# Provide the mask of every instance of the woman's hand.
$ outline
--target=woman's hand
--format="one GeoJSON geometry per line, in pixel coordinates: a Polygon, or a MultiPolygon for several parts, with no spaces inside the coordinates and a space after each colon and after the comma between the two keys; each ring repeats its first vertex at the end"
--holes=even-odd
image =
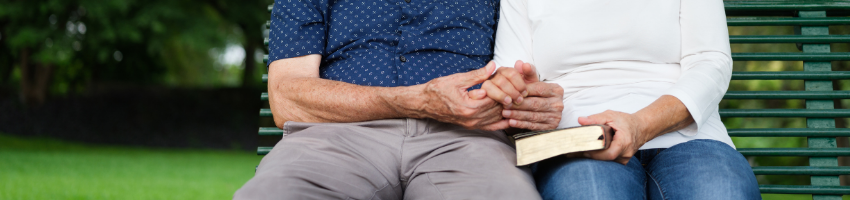
{"type": "Polygon", "coordinates": [[[632,156],[637,152],[639,148],[649,140],[642,131],[645,124],[636,115],[610,110],[587,117],[582,117],[578,118],[579,124],[584,125],[602,124],[610,126],[615,132],[612,142],[608,149],[587,152],[583,156],[598,160],[610,160],[620,163],[624,165],[628,163],[632,156]]]}
{"type": "MultiPolygon", "coordinates": [[[[487,80],[482,85],[481,90],[486,91],[487,96],[495,101],[503,104],[505,108],[509,108],[513,105],[518,105],[522,103],[523,98],[527,97],[528,93],[526,89],[526,83],[535,82],[537,81],[528,80],[527,76],[522,72],[524,63],[521,61],[517,61],[513,68],[507,67],[501,67],[487,80]]],[[[533,73],[536,79],[536,72],[532,71],[530,72],[533,73]]]]}
{"type": "Polygon", "coordinates": [[[563,102],[563,88],[558,84],[538,82],[527,85],[528,95],[523,103],[502,111],[502,116],[508,119],[511,127],[516,128],[534,130],[545,130],[557,128],[560,122],[564,107],[563,102]]]}
{"type": "Polygon", "coordinates": [[[483,84],[481,89],[470,91],[471,94],[476,94],[484,92],[489,97],[504,104],[505,108],[501,115],[508,120],[509,125],[513,128],[536,130],[544,130],[553,129],[557,127],[560,121],[563,108],[563,88],[558,84],[540,82],[535,68],[530,64],[517,61],[514,68],[502,68],[487,81],[483,84]],[[511,102],[511,95],[515,95],[517,100],[522,99],[522,101],[511,102]]]}
{"type": "Polygon", "coordinates": [[[615,132],[612,142],[608,149],[588,152],[583,155],[586,157],[599,160],[610,160],[626,165],[632,156],[647,142],[660,135],[681,129],[695,122],[683,103],[678,98],[668,95],[663,95],[651,104],[635,113],[631,114],[610,110],[587,117],[579,117],[578,122],[582,125],[603,124],[612,127],[615,132]]]}
{"type": "MultiPolygon", "coordinates": [[[[498,73],[488,81],[495,80],[501,75],[511,75],[503,79],[509,79],[511,83],[514,83],[515,88],[520,89],[517,78],[524,83],[523,101],[514,103],[514,105],[507,105],[501,115],[508,120],[510,126],[513,128],[533,130],[545,130],[557,128],[560,122],[563,108],[563,88],[557,84],[540,82],[535,67],[528,63],[517,61],[514,67],[519,73],[502,74],[498,73]]],[[[497,94],[495,99],[504,98],[502,94],[497,94]]],[[[487,81],[481,88],[484,89],[488,88],[487,81]]],[[[494,97],[490,90],[486,90],[489,96],[494,97]]],[[[500,83],[505,83],[508,81],[497,81],[500,83]]],[[[511,88],[509,87],[499,87],[502,88],[511,88]]]]}

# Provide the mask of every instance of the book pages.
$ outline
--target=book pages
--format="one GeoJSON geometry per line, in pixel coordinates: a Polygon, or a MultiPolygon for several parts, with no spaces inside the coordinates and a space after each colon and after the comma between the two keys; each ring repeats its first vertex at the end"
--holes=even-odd
{"type": "Polygon", "coordinates": [[[526,165],[559,155],[568,153],[601,149],[605,148],[605,141],[598,138],[604,134],[603,128],[598,126],[589,126],[585,127],[580,127],[561,130],[527,137],[516,140],[517,160],[517,166],[521,166],[526,165]]]}

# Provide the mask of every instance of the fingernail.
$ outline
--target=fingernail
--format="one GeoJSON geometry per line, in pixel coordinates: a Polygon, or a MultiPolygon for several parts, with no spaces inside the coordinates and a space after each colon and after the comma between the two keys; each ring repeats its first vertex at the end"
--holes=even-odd
{"type": "Polygon", "coordinates": [[[527,97],[528,95],[528,91],[526,90],[527,91],[523,91],[522,94],[523,97],[527,97]]]}
{"type": "Polygon", "coordinates": [[[510,97],[509,96],[505,97],[504,102],[507,106],[508,105],[511,104],[511,100],[512,101],[510,97]]]}
{"type": "Polygon", "coordinates": [[[503,117],[508,118],[511,116],[511,111],[509,110],[503,110],[503,117]]]}
{"type": "Polygon", "coordinates": [[[515,103],[516,105],[520,105],[522,102],[523,101],[523,97],[521,96],[519,97],[518,97],[515,103]]]}
{"type": "Polygon", "coordinates": [[[511,119],[510,118],[509,123],[511,126],[516,126],[517,125],[517,121],[513,119],[511,119]]]}

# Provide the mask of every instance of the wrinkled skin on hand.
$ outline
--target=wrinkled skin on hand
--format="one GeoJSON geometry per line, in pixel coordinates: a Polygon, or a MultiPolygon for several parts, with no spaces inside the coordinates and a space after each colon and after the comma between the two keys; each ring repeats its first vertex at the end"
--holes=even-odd
{"type": "Polygon", "coordinates": [[[487,93],[487,96],[496,101],[500,101],[505,106],[502,115],[508,122],[509,126],[513,128],[533,130],[542,130],[553,129],[557,127],[561,119],[561,113],[563,109],[563,88],[556,84],[540,82],[535,68],[530,64],[517,61],[513,69],[505,67],[503,67],[487,81],[482,85],[482,89],[487,93]],[[516,99],[513,103],[510,99],[516,99]]]}
{"type": "Polygon", "coordinates": [[[488,79],[495,67],[495,63],[491,62],[486,66],[480,69],[465,73],[460,73],[434,79],[425,84],[423,91],[425,98],[424,102],[419,109],[427,112],[429,116],[421,116],[438,120],[444,122],[457,124],[469,129],[496,130],[504,129],[508,127],[508,121],[502,118],[501,113],[503,109],[501,105],[489,98],[485,98],[487,94],[482,90],[478,90],[467,92],[467,89],[477,84],[482,83],[488,79]]]}
{"type": "Polygon", "coordinates": [[[650,140],[641,131],[644,124],[640,118],[632,114],[616,111],[608,110],[601,113],[585,117],[580,117],[578,120],[579,124],[583,125],[604,124],[609,126],[616,132],[608,149],[588,152],[584,152],[584,156],[592,159],[614,161],[624,165],[628,163],[631,158],[639,149],[642,145],[650,140]]]}
{"type": "Polygon", "coordinates": [[[521,104],[513,106],[509,109],[502,110],[502,116],[508,119],[511,127],[516,128],[534,130],[545,130],[557,128],[561,118],[564,107],[563,102],[563,88],[559,85],[551,83],[537,82],[528,85],[529,94],[521,104]]]}

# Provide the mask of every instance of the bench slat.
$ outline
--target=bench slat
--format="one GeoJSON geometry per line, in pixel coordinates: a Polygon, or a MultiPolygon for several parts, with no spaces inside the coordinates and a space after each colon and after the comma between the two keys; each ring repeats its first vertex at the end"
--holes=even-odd
{"type": "Polygon", "coordinates": [[[799,80],[803,79],[808,80],[827,80],[850,79],[850,71],[783,71],[779,72],[769,71],[756,71],[752,72],[732,72],[732,80],[799,80]]]}
{"type": "Polygon", "coordinates": [[[739,148],[737,149],[743,156],[806,156],[823,157],[846,156],[850,156],[850,148],[739,148]]]}
{"type": "Polygon", "coordinates": [[[263,63],[268,64],[268,54],[264,54],[263,57],[263,63]]]}
{"type": "MultiPolygon", "coordinates": [[[[783,128],[764,128],[758,129],[752,128],[754,129],[729,129],[728,134],[733,137],[850,137],[850,128],[783,128]]],[[[259,135],[277,136],[281,136],[284,131],[276,127],[259,127],[259,135]]]]}
{"type": "Polygon", "coordinates": [[[825,118],[846,117],[850,117],[850,109],[720,109],[719,113],[721,117],[814,117],[825,118]]]}
{"type": "MultiPolygon", "coordinates": [[[[830,118],[839,117],[850,117],[850,109],[720,109],[720,116],[723,117],[826,117],[830,118]]],[[[261,117],[271,117],[272,115],[270,109],[262,108],[259,113],[261,117]]]]}
{"type": "Polygon", "coordinates": [[[770,166],[764,167],[758,166],[760,167],[752,167],[754,174],[759,175],[845,175],[850,174],[850,167],[823,167],[801,166],[770,166]]]}
{"type": "Polygon", "coordinates": [[[267,154],[271,151],[273,147],[263,146],[259,146],[257,149],[257,155],[265,155],[267,154]]]}
{"type": "MultiPolygon", "coordinates": [[[[833,129],[829,128],[768,128],[755,129],[729,129],[728,134],[733,137],[850,137],[850,128],[837,128],[833,129]]],[[[281,136],[284,131],[276,127],[259,127],[259,135],[274,136],[281,136]]]]}
{"type": "MultiPolygon", "coordinates": [[[[816,72],[794,71],[783,71],[779,72],[769,71],[764,71],[760,72],[733,72],[732,76],[732,80],[800,80],[804,79],[811,80],[829,80],[850,79],[850,71],[838,71],[816,72]]],[[[268,75],[263,73],[262,80],[266,84],[268,80],[268,75]]]]}
{"type": "MultiPolygon", "coordinates": [[[[752,71],[750,72],[733,72],[732,76],[732,80],[804,80],[802,79],[811,80],[829,80],[850,79],[850,71],[832,71],[818,72],[796,71],[752,71]]],[[[268,80],[268,74],[263,74],[262,80],[266,84],[268,80]]]]}
{"type": "Polygon", "coordinates": [[[810,1],[761,1],[725,1],[724,6],[727,11],[750,10],[750,11],[759,10],[757,11],[766,10],[772,11],[775,10],[807,10],[805,11],[814,10],[850,10],[850,3],[846,2],[823,2],[813,3],[810,1]]]}
{"type": "Polygon", "coordinates": [[[845,43],[850,42],[850,35],[820,35],[816,36],[808,35],[730,35],[730,43],[845,43]]]}
{"type": "Polygon", "coordinates": [[[270,136],[282,136],[283,132],[284,131],[276,127],[260,127],[259,130],[259,135],[270,136]]]}
{"type": "Polygon", "coordinates": [[[754,128],[750,129],[727,129],[729,136],[736,137],[850,137],[850,128],[754,128]]]}
{"type": "Polygon", "coordinates": [[[833,194],[837,195],[850,194],[850,187],[844,186],[821,186],[799,185],[759,185],[760,193],[770,193],[793,194],[833,194]]]}
{"type": "Polygon", "coordinates": [[[734,17],[732,18],[727,18],[727,25],[730,26],[817,26],[840,25],[846,25],[850,24],[850,18],[844,17],[830,17],[808,18],[777,17],[734,17]]]}
{"type": "MultiPolygon", "coordinates": [[[[850,99],[850,91],[728,91],[723,98],[726,99],[850,99]]],[[[268,93],[264,92],[260,95],[260,100],[264,101],[268,101],[268,93]]]]}
{"type": "Polygon", "coordinates": [[[839,61],[850,60],[850,53],[842,52],[840,53],[733,53],[731,58],[735,61],[839,61]]]}
{"type": "Polygon", "coordinates": [[[723,98],[726,99],[850,99],[850,91],[843,91],[728,91],[723,98]]]}

